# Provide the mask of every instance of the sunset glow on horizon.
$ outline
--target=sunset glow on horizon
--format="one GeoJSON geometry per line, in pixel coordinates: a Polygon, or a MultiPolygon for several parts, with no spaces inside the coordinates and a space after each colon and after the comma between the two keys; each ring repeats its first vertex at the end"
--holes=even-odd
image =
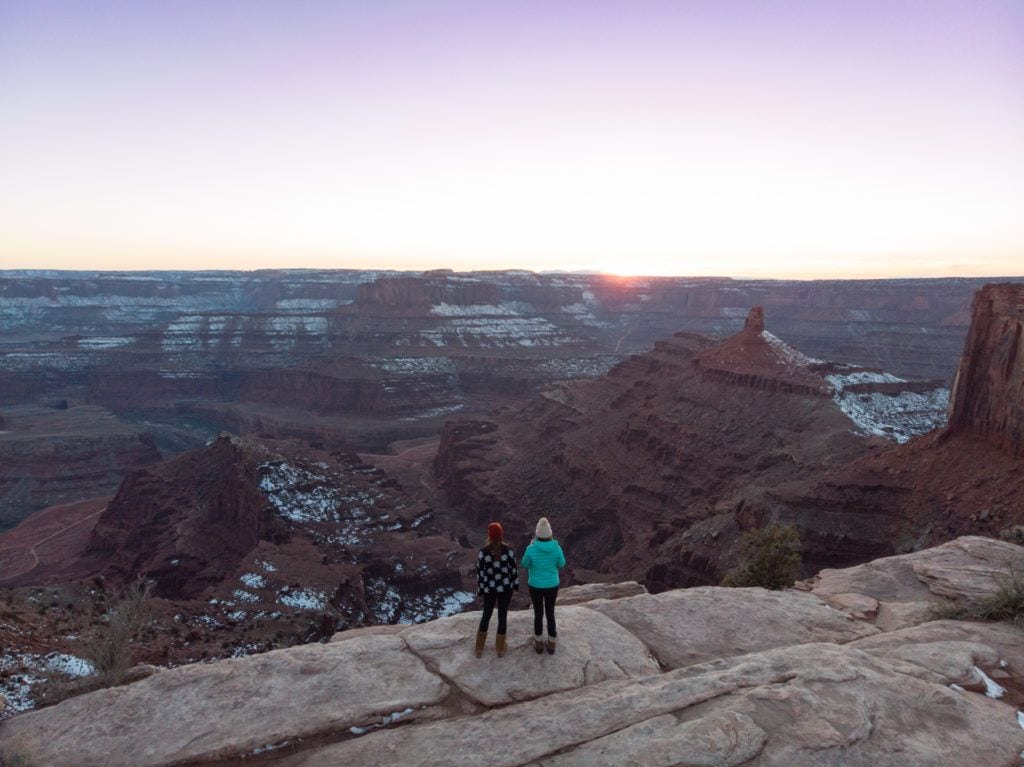
{"type": "Polygon", "coordinates": [[[311,268],[592,270],[627,275],[719,275],[752,277],[1007,276],[1024,274],[1024,4],[1016,0],[821,2],[572,2],[566,3],[336,2],[8,2],[0,6],[0,268],[205,269],[311,268]]]}

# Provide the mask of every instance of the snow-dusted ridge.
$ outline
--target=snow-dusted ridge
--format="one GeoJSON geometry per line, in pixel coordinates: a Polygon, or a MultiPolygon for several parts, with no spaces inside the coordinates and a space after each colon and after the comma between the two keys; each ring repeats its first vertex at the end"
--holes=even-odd
{"type": "Polygon", "coordinates": [[[921,392],[906,390],[893,394],[878,392],[852,391],[849,387],[860,384],[898,384],[906,381],[889,373],[865,371],[826,375],[826,380],[833,386],[833,401],[850,419],[862,433],[885,438],[901,443],[945,425],[949,400],[949,390],[941,387],[921,392]]]}

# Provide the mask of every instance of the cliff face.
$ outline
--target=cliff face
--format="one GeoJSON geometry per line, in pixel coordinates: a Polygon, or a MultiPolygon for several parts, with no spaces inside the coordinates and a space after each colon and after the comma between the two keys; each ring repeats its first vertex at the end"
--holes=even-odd
{"type": "Polygon", "coordinates": [[[7,409],[0,419],[0,531],[12,527],[30,514],[50,506],[111,494],[130,469],[159,461],[160,455],[150,435],[134,425],[119,420],[108,411],[96,406],[63,407],[24,406],[7,409]]]}
{"type": "Polygon", "coordinates": [[[768,505],[788,519],[809,519],[806,536],[837,535],[850,544],[866,518],[902,551],[945,541],[954,536],[968,534],[998,535],[1004,530],[1024,523],[1024,472],[1020,466],[1024,451],[1024,351],[1021,332],[1024,325],[1024,284],[986,285],[973,300],[973,316],[951,399],[947,428],[808,478],[809,482],[794,483],[773,488],[768,505]]]}
{"type": "MultiPolygon", "coordinates": [[[[678,334],[646,354],[636,355],[596,381],[550,388],[534,401],[491,418],[448,422],[433,467],[448,499],[473,525],[500,518],[513,542],[528,537],[538,516],[548,516],[570,549],[575,568],[636,578],[653,590],[718,582],[727,567],[741,529],[766,522],[772,514],[760,501],[771,486],[819,473],[864,454],[872,443],[852,433],[850,420],[835,405],[820,362],[807,358],[764,330],[762,310],[755,308],[742,331],[720,343],[689,334],[678,334]]],[[[877,526],[866,520],[853,539],[823,536],[813,541],[806,559],[815,566],[841,564],[892,551],[877,526]]]]}
{"type": "Polygon", "coordinates": [[[1024,457],[1024,284],[999,284],[986,286],[975,295],[972,307],[972,319],[951,397],[949,428],[950,434],[969,433],[978,435],[1015,457],[1024,457]]]}
{"type": "Polygon", "coordinates": [[[193,597],[223,579],[262,540],[287,534],[259,487],[259,477],[255,463],[228,439],[219,439],[209,449],[183,455],[169,462],[130,473],[93,529],[87,555],[107,564],[103,571],[127,582],[143,572],[157,578],[162,596],[193,597]]]}

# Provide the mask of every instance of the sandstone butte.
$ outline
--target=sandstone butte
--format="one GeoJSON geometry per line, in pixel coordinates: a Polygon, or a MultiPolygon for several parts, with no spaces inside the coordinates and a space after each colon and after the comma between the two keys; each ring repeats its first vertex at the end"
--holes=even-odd
{"type": "Polygon", "coordinates": [[[0,745],[31,763],[56,767],[236,764],[279,765],[474,765],[548,767],[616,765],[834,765],[855,766],[1019,765],[1024,744],[1024,643],[1021,631],[1006,624],[930,619],[930,608],[944,600],[970,602],[992,592],[1009,567],[1024,567],[1024,547],[968,535],[937,547],[840,570],[826,570],[786,592],[706,587],[649,594],[633,583],[566,588],[557,654],[537,656],[532,650],[530,617],[525,611],[510,614],[510,650],[498,660],[490,644],[480,660],[471,651],[478,612],[416,624],[343,631],[328,642],[159,671],[141,681],[72,698],[55,706],[15,716],[0,725],[0,745]]]}

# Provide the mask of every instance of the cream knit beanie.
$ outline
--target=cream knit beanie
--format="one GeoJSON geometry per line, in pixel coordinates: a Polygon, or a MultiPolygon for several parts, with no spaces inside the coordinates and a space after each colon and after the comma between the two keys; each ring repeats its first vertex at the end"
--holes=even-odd
{"type": "Polygon", "coordinates": [[[549,522],[546,517],[542,517],[537,524],[535,532],[536,537],[539,539],[552,537],[552,530],[549,522]]]}

